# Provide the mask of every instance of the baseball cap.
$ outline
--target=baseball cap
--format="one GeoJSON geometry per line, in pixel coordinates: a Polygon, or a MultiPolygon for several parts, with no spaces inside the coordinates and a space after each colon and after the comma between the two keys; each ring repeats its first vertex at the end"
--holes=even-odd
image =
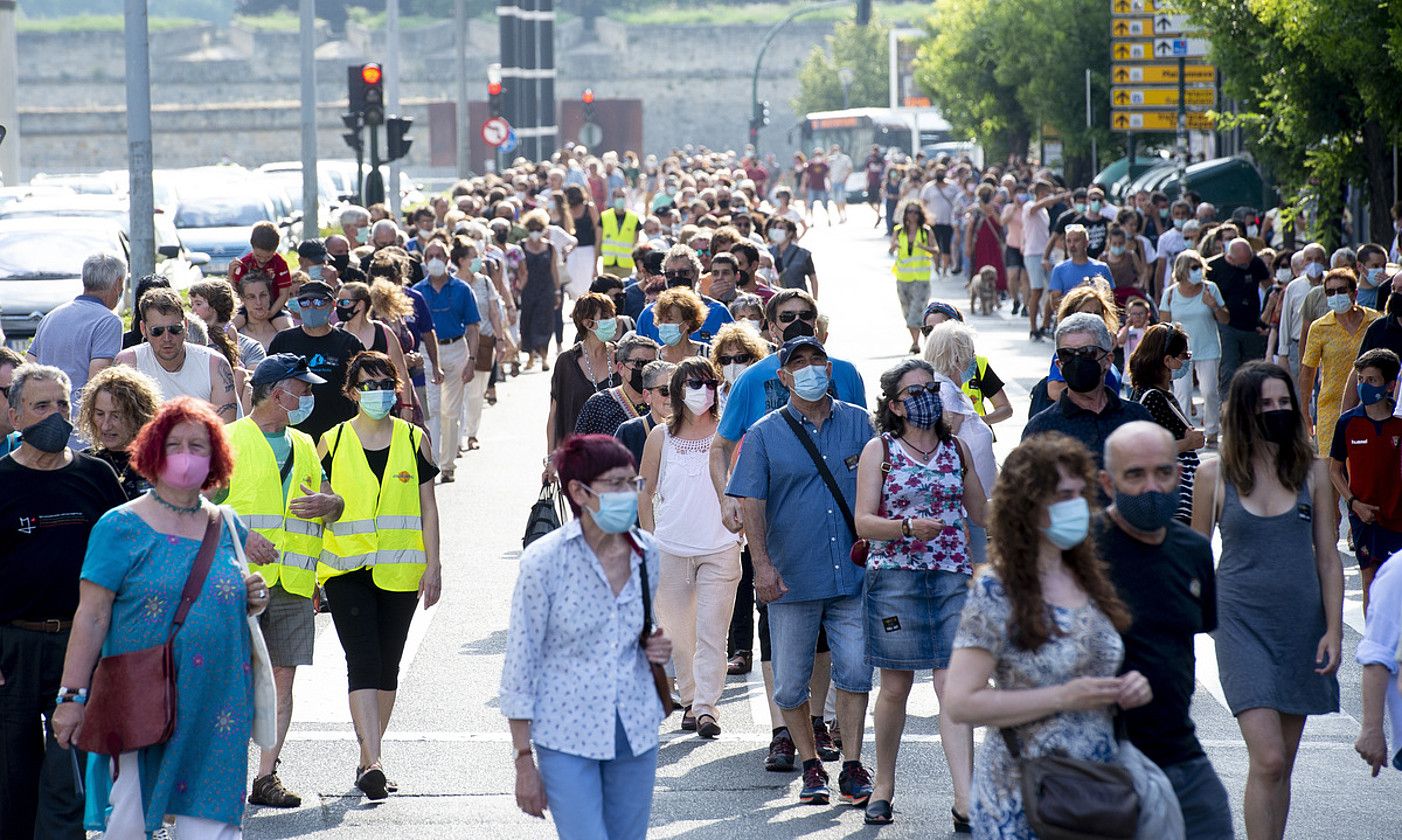
{"type": "Polygon", "coordinates": [[[316,263],[324,262],[327,257],[327,252],[323,241],[319,239],[309,239],[301,242],[297,248],[297,252],[298,256],[309,261],[316,263]]]}
{"type": "Polygon", "coordinates": [[[941,301],[932,301],[927,306],[924,312],[923,318],[928,318],[931,314],[938,313],[943,314],[952,320],[959,321],[963,321],[962,314],[951,304],[941,301]]]}
{"type": "Polygon", "coordinates": [[[326,283],[319,281],[310,281],[302,284],[297,293],[296,298],[310,297],[314,298],[319,297],[327,299],[332,299],[334,295],[332,288],[326,283]]]}
{"type": "Polygon", "coordinates": [[[827,356],[824,346],[815,336],[800,336],[789,340],[783,344],[779,352],[779,361],[781,366],[786,366],[790,358],[800,347],[811,347],[827,356]]]}
{"type": "Polygon", "coordinates": [[[313,385],[325,384],[326,380],[310,371],[307,360],[302,356],[291,353],[280,353],[266,357],[257,367],[252,378],[252,385],[257,386],[279,382],[288,379],[298,379],[313,385]]]}

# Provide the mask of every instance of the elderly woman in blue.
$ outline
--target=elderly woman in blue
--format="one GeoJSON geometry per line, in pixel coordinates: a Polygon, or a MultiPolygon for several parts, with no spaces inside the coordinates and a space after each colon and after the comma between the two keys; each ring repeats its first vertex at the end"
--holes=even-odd
{"type": "Polygon", "coordinates": [[[530,545],[523,553],[513,599],[500,695],[501,712],[508,718],[515,755],[517,805],[528,815],[542,818],[547,807],[563,840],[644,840],[648,828],[662,712],[649,663],[664,663],[671,654],[671,641],[658,630],[643,646],[644,598],[655,594],[659,559],[653,537],[635,528],[639,480],[632,454],[611,436],[589,435],[566,438],[554,455],[554,467],[576,518],[530,545]]]}

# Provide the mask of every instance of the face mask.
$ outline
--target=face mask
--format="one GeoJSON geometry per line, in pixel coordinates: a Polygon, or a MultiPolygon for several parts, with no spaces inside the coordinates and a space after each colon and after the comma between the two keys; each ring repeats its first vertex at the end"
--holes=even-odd
{"type": "Polygon", "coordinates": [[[344,254],[330,255],[330,261],[332,266],[336,268],[338,272],[344,272],[349,265],[349,253],[344,254]]]}
{"type": "Polygon", "coordinates": [[[529,230],[528,233],[528,237],[530,241],[535,242],[539,241],[543,237],[543,232],[538,230],[529,230]]]}
{"type": "Polygon", "coordinates": [[[672,236],[675,237],[679,235],[681,229],[681,225],[679,223],[675,223],[671,225],[670,231],[672,236]]]}
{"type": "Polygon", "coordinates": [[[1182,379],[1188,375],[1191,369],[1190,363],[1184,362],[1179,368],[1172,371],[1172,379],[1177,380],[1182,379]]]}
{"type": "Polygon", "coordinates": [[[325,327],[329,324],[331,313],[329,309],[323,308],[310,308],[301,312],[301,316],[303,324],[314,329],[325,327]]]}
{"type": "Polygon", "coordinates": [[[629,386],[636,392],[642,393],[644,387],[644,379],[642,369],[634,369],[630,371],[629,380],[629,386]]]}
{"type": "Polygon", "coordinates": [[[417,234],[419,238],[427,240],[431,237],[433,232],[431,228],[429,229],[419,229],[417,234]]]}
{"type": "Polygon", "coordinates": [[[1255,225],[1248,225],[1246,228],[1246,233],[1247,237],[1256,237],[1259,228],[1255,225]]]}
{"type": "Polygon", "coordinates": [[[1061,550],[1068,550],[1082,543],[1087,537],[1090,520],[1089,506],[1084,497],[1078,497],[1050,504],[1047,508],[1051,525],[1041,528],[1043,535],[1061,550]]]}
{"type": "Polygon", "coordinates": [[[825,365],[810,365],[793,373],[793,390],[801,398],[810,402],[816,402],[826,395],[829,384],[829,376],[825,365]]]}
{"type": "Polygon", "coordinates": [[[295,298],[289,298],[285,305],[290,313],[300,315],[300,302],[295,298]]]}
{"type": "Polygon", "coordinates": [[[1086,212],[1087,206],[1085,202],[1076,202],[1073,206],[1075,211],[1079,214],[1083,214],[1086,212]]]}
{"type": "Polygon", "coordinates": [[[471,273],[475,274],[480,272],[482,267],[482,262],[481,258],[473,258],[470,263],[469,269],[471,273]]]}
{"type": "Polygon", "coordinates": [[[1375,404],[1387,398],[1387,387],[1368,384],[1360,381],[1357,385],[1357,390],[1360,402],[1365,406],[1375,404]]]}
{"type": "Polygon", "coordinates": [[[343,307],[337,306],[335,309],[338,320],[342,323],[347,323],[354,317],[357,310],[357,306],[347,307],[343,307]]]}
{"type": "Polygon", "coordinates": [[[1323,275],[1324,271],[1323,266],[1315,262],[1306,263],[1305,270],[1305,274],[1311,279],[1317,279],[1323,275]]]}
{"type": "Polygon", "coordinates": [[[1110,253],[1115,256],[1122,256],[1125,252],[1127,246],[1117,245],[1112,245],[1109,249],[1110,253]]]}
{"type": "Polygon", "coordinates": [[[444,260],[436,257],[425,262],[425,267],[430,275],[434,277],[442,276],[446,271],[447,265],[444,260]]]}
{"type": "Polygon", "coordinates": [[[775,244],[781,244],[787,239],[787,230],[780,228],[774,228],[769,231],[769,240],[775,244]]]}
{"type": "Polygon", "coordinates": [[[1061,371],[1068,387],[1078,393],[1090,393],[1102,386],[1104,374],[1099,363],[1092,359],[1080,356],[1073,358],[1069,364],[1063,363],[1061,371]]]}
{"type": "Polygon", "coordinates": [[[625,212],[626,200],[622,198],[616,198],[613,202],[613,206],[616,211],[620,213],[625,212]]]}
{"type": "Polygon", "coordinates": [[[376,390],[378,391],[361,392],[359,402],[360,410],[369,417],[376,420],[382,419],[388,415],[398,397],[394,391],[376,390]]]}
{"type": "Polygon", "coordinates": [[[368,228],[360,228],[357,232],[355,238],[357,244],[362,245],[366,244],[368,241],[368,228]]]}
{"type": "Polygon", "coordinates": [[[1326,302],[1329,309],[1336,313],[1342,313],[1349,310],[1352,306],[1352,302],[1347,294],[1334,294],[1326,296],[1326,302]]]}
{"type": "Polygon", "coordinates": [[[1093,212],[1099,212],[1102,207],[1102,202],[1098,201],[1089,201],[1089,209],[1093,212]]]}
{"type": "Polygon", "coordinates": [[[733,384],[746,369],[748,369],[749,365],[736,362],[723,366],[722,370],[724,378],[727,383],[733,384]]]}
{"type": "Polygon", "coordinates": [[[55,413],[21,431],[22,440],[42,452],[53,454],[61,452],[67,445],[74,426],[61,414],[55,413]]]}
{"type": "Polygon", "coordinates": [[[906,398],[901,402],[906,411],[906,420],[914,426],[921,429],[929,429],[935,427],[941,418],[943,411],[942,401],[939,395],[923,389],[918,394],[906,398]]]}
{"type": "Polygon", "coordinates": [[[167,456],[160,473],[161,481],[179,490],[193,490],[202,487],[208,477],[211,459],[209,455],[199,455],[188,453],[175,453],[167,456]]]}
{"type": "Polygon", "coordinates": [[[637,518],[637,493],[630,491],[596,493],[590,488],[589,493],[598,497],[600,505],[598,512],[585,508],[596,525],[606,533],[625,533],[634,525],[637,518]]]}
{"type": "Polygon", "coordinates": [[[1194,268],[1189,270],[1188,277],[1190,284],[1195,285],[1201,285],[1203,282],[1203,270],[1200,268],[1194,268]]]}
{"type": "Polygon", "coordinates": [[[657,328],[660,339],[668,346],[674,346],[680,343],[684,337],[679,324],[657,324],[657,328]]]}
{"type": "Polygon", "coordinates": [[[593,331],[594,335],[602,342],[608,342],[613,340],[617,332],[618,323],[616,318],[610,318],[606,319],[599,319],[593,331]]]}
{"type": "Polygon", "coordinates": [[[762,323],[760,319],[742,319],[738,322],[743,326],[749,329],[756,334],[760,334],[762,323]]]}
{"type": "Polygon", "coordinates": [[[1299,421],[1299,413],[1293,409],[1277,409],[1263,412],[1258,415],[1264,438],[1268,441],[1280,445],[1285,445],[1294,439],[1299,421]]]}
{"type": "Polygon", "coordinates": [[[1023,192],[1019,192],[1014,195],[1017,202],[1026,202],[1029,197],[1027,193],[1023,192]]]}
{"type": "Polygon", "coordinates": [[[783,329],[782,335],[783,341],[786,342],[798,337],[815,335],[814,325],[801,319],[796,319],[783,329]]]}
{"type": "Polygon", "coordinates": [[[301,396],[293,395],[289,392],[285,392],[290,396],[294,396],[298,400],[298,404],[297,408],[288,410],[288,423],[292,425],[299,424],[308,418],[312,412],[314,407],[314,395],[310,394],[301,396]]]}
{"type": "Polygon", "coordinates": [[[1173,220],[1173,225],[1175,229],[1180,230],[1186,225],[1187,219],[1177,218],[1173,220]]]}
{"type": "Polygon", "coordinates": [[[507,243],[509,231],[502,229],[494,232],[493,236],[498,245],[504,245],[507,243]]]}
{"type": "Polygon", "coordinates": [[[1287,283],[1291,281],[1293,276],[1291,270],[1287,267],[1278,268],[1275,275],[1278,282],[1287,283]]]}
{"type": "Polygon", "coordinates": [[[1383,275],[1385,269],[1381,267],[1376,268],[1371,268],[1367,269],[1367,278],[1369,285],[1374,286],[1375,287],[1381,283],[1383,275]]]}
{"type": "Polygon", "coordinates": [[[977,360],[973,359],[961,373],[960,383],[961,385],[970,381],[977,375],[977,360]]]}
{"type": "Polygon", "coordinates": [[[710,409],[715,401],[715,391],[708,387],[694,388],[686,387],[683,397],[683,403],[693,414],[700,415],[710,409]]]}
{"type": "Polygon", "coordinates": [[[769,285],[774,285],[778,278],[777,270],[768,267],[756,270],[755,275],[762,281],[769,285]]]}
{"type": "Polygon", "coordinates": [[[1149,490],[1137,495],[1128,495],[1117,491],[1114,496],[1114,504],[1121,517],[1132,527],[1144,533],[1154,532],[1166,526],[1172,519],[1177,509],[1179,498],[1178,492],[1165,492],[1149,490]]]}
{"type": "Polygon", "coordinates": [[[1162,219],[1168,219],[1170,215],[1170,208],[1164,207],[1159,209],[1159,217],[1162,219]]]}

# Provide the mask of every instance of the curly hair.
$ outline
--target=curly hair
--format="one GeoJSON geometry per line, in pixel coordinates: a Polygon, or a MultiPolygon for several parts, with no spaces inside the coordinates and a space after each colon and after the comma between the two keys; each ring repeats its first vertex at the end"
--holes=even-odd
{"type": "Polygon", "coordinates": [[[234,460],[223,422],[206,401],[187,396],[178,396],[162,405],[149,422],[140,429],[130,447],[130,464],[132,469],[153,483],[157,482],[166,462],[166,441],[172,429],[186,422],[201,424],[206,428],[210,441],[210,467],[202,491],[225,486],[232,472],[234,460]]]}
{"type": "Polygon", "coordinates": [[[757,362],[770,354],[768,344],[761,339],[759,335],[744,325],[735,322],[731,322],[722,326],[711,342],[710,360],[719,370],[720,366],[718,359],[723,353],[729,355],[736,354],[737,350],[751,354],[757,362]]]}
{"type": "Polygon", "coordinates": [[[1100,316],[1105,322],[1107,328],[1112,335],[1117,333],[1121,325],[1120,315],[1113,293],[1104,281],[1098,279],[1089,283],[1073,288],[1063,296],[1058,308],[1056,320],[1060,322],[1072,314],[1082,311],[1085,306],[1093,301],[1100,305],[1100,316]]]}
{"type": "Polygon", "coordinates": [[[707,316],[707,310],[699,295],[688,287],[673,287],[662,292],[654,305],[654,317],[669,313],[679,318],[685,327],[684,333],[689,334],[695,331],[704,323],[707,316]]]}
{"type": "Polygon", "coordinates": [[[94,417],[96,396],[104,391],[109,394],[116,406],[117,412],[129,423],[133,434],[148,422],[156,413],[161,403],[159,387],[148,375],[126,365],[115,365],[103,369],[90,379],[83,388],[76,426],[81,436],[92,442],[95,449],[101,448],[101,434],[94,417]]]}
{"type": "Polygon", "coordinates": [[[413,303],[401,287],[387,280],[377,278],[370,286],[369,292],[372,311],[380,317],[393,321],[403,321],[411,318],[414,312],[413,303]]]}
{"type": "MultiPolygon", "coordinates": [[[[1097,508],[1095,462],[1083,444],[1068,436],[1053,432],[1029,437],[1010,453],[994,486],[988,518],[991,566],[1001,579],[1013,606],[1008,629],[1012,641],[1023,650],[1036,651],[1057,632],[1043,595],[1037,560],[1041,538],[1041,518],[1046,506],[1052,502],[1063,472],[1084,479],[1082,494],[1093,510],[1097,508]]],[[[1106,568],[1098,556],[1095,539],[1088,538],[1076,546],[1062,552],[1062,559],[1078,584],[1120,632],[1130,625],[1130,614],[1113,587],[1106,568]]]]}

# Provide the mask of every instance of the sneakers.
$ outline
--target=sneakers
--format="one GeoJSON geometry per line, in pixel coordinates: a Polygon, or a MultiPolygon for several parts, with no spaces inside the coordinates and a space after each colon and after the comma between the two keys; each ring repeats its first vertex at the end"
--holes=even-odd
{"type": "Polygon", "coordinates": [[[781,728],[774,735],[769,746],[764,766],[766,771],[777,772],[790,772],[795,769],[796,755],[795,747],[787,730],[781,728]]]}
{"type": "MultiPolygon", "coordinates": [[[[828,784],[829,778],[826,772],[822,767],[820,762],[814,762],[803,769],[803,785],[799,795],[800,804],[825,805],[829,803],[830,791],[828,784]]],[[[871,789],[868,785],[868,797],[871,789]]]]}
{"type": "Polygon", "coordinates": [[[247,799],[249,804],[277,808],[295,808],[301,806],[302,801],[299,796],[287,790],[275,772],[254,779],[251,792],[247,799]]]}
{"type": "Polygon", "coordinates": [[[872,784],[869,772],[859,761],[853,761],[845,764],[839,775],[839,799],[842,803],[858,807],[864,807],[869,801],[872,791],[872,784]]]}
{"type": "Polygon", "coordinates": [[[840,759],[841,753],[834,743],[833,739],[825,723],[821,717],[813,717],[812,721],[816,751],[820,759],[825,762],[832,762],[840,759]]]}

